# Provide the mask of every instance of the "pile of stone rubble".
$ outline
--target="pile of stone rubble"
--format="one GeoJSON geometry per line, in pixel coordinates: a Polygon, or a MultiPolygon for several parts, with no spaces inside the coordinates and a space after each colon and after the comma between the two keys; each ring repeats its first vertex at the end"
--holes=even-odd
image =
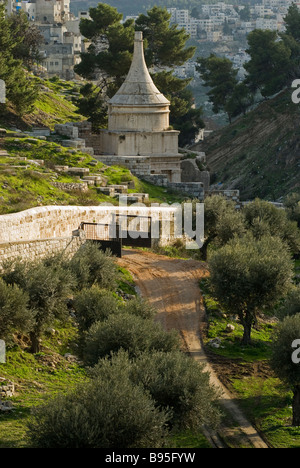
{"type": "Polygon", "coordinates": [[[7,412],[12,410],[13,408],[13,403],[9,400],[5,399],[11,397],[14,395],[15,389],[14,383],[2,377],[0,377],[0,413],[3,412],[7,412]],[[3,397],[5,400],[2,400],[3,397]]]}

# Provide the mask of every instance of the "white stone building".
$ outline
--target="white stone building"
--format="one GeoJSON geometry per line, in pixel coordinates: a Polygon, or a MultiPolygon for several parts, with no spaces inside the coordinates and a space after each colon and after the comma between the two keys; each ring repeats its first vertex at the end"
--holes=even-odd
{"type": "MultiPolygon", "coordinates": [[[[89,17],[88,12],[84,12],[76,19],[70,11],[70,0],[29,0],[17,1],[28,17],[38,28],[44,38],[44,42],[40,47],[40,52],[42,59],[41,64],[49,77],[57,76],[63,79],[71,80],[75,78],[74,66],[81,61],[80,53],[82,52],[84,43],[79,28],[79,24],[81,17],[89,17]]],[[[10,0],[11,4],[16,3],[16,0],[10,0]]]]}
{"type": "Polygon", "coordinates": [[[42,23],[48,23],[52,24],[57,23],[61,23],[70,19],[71,16],[70,11],[70,0],[35,0],[35,2],[32,0],[33,3],[36,3],[36,12],[35,21],[42,23]]]}

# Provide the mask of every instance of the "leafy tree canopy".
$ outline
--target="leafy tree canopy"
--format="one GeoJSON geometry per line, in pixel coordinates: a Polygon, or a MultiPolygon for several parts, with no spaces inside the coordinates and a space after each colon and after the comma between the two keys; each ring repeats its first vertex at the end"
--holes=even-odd
{"type": "MultiPolygon", "coordinates": [[[[204,86],[209,87],[208,96],[213,105],[213,110],[216,114],[222,111],[227,113],[230,123],[233,118],[246,113],[246,110],[258,100],[272,96],[291,85],[292,80],[299,77],[300,69],[300,11],[296,5],[292,3],[284,19],[286,27],[284,34],[276,31],[257,29],[251,31],[247,37],[248,47],[246,51],[251,59],[243,65],[247,75],[243,81],[237,80],[237,70],[234,69],[231,61],[225,58],[217,57],[213,54],[207,58],[198,58],[199,65],[198,69],[202,75],[204,86]]],[[[249,8],[246,4],[244,9],[239,12],[241,19],[245,20],[249,19],[249,8]]]]}
{"type": "Polygon", "coordinates": [[[0,3],[0,79],[4,80],[6,84],[6,95],[7,99],[14,107],[17,113],[21,115],[32,110],[33,103],[35,102],[37,91],[35,86],[28,76],[25,66],[31,56],[33,45],[29,46],[29,36],[27,36],[29,29],[29,22],[23,18],[17,21],[11,18],[5,18],[4,11],[4,5],[0,3]],[[20,25],[20,20],[22,23],[22,28],[20,25]]]}
{"type": "Polygon", "coordinates": [[[235,238],[213,254],[210,260],[211,281],[217,298],[229,313],[237,314],[244,328],[243,344],[249,344],[251,340],[251,331],[253,324],[257,321],[257,316],[263,309],[273,307],[288,293],[292,285],[293,263],[288,249],[280,238],[266,235],[257,240],[250,232],[241,238],[235,238]]]}
{"type": "Polygon", "coordinates": [[[289,75],[291,71],[291,49],[285,40],[280,40],[276,31],[264,30],[257,29],[251,32],[248,36],[248,47],[247,52],[251,57],[250,61],[245,64],[245,68],[248,73],[246,80],[254,91],[259,90],[264,97],[270,96],[281,90],[286,86],[289,75]]]}
{"type": "Polygon", "coordinates": [[[286,28],[286,34],[292,36],[298,42],[300,42],[300,12],[296,4],[294,2],[289,8],[287,13],[284,19],[286,28]]]}
{"type": "Polygon", "coordinates": [[[165,9],[164,9],[155,6],[147,12],[147,15],[140,15],[136,21],[136,29],[142,31],[145,39],[148,41],[148,46],[146,49],[145,55],[148,66],[165,66],[172,67],[176,65],[183,65],[188,59],[192,58],[195,52],[195,47],[186,47],[186,43],[189,38],[189,36],[182,27],[180,30],[176,25],[170,25],[171,14],[165,9]]]}
{"type": "Polygon", "coordinates": [[[209,99],[213,105],[213,112],[218,113],[221,111],[225,111],[228,116],[229,122],[231,122],[232,118],[243,113],[245,115],[246,110],[252,103],[252,97],[250,92],[245,83],[239,83],[237,77],[237,70],[233,68],[233,64],[229,59],[218,57],[214,54],[212,54],[207,58],[198,58],[198,70],[201,74],[205,86],[210,88],[208,92],[209,99]]]}
{"type": "Polygon", "coordinates": [[[279,325],[273,340],[273,349],[271,361],[272,366],[278,377],[288,385],[293,392],[293,423],[292,421],[293,426],[300,426],[300,380],[299,363],[293,359],[293,350],[296,354],[295,358],[298,358],[299,353],[296,348],[299,348],[300,324],[300,314],[298,314],[285,318],[279,325]]]}

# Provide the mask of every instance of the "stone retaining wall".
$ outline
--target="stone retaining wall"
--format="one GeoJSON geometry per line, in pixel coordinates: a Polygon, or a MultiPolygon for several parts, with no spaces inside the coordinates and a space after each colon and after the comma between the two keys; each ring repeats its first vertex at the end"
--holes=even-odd
{"type": "Polygon", "coordinates": [[[172,206],[166,207],[121,206],[115,206],[106,204],[97,206],[46,206],[29,209],[22,212],[4,215],[0,216],[0,245],[4,243],[51,239],[56,238],[67,238],[71,239],[73,231],[77,230],[81,222],[102,223],[110,223],[113,215],[120,214],[127,214],[141,216],[154,216],[160,219],[169,219],[176,209],[172,206]]]}
{"type": "Polygon", "coordinates": [[[201,182],[182,182],[180,183],[168,183],[168,187],[174,190],[179,191],[186,194],[187,196],[198,199],[198,200],[203,201],[204,199],[205,192],[204,191],[203,183],[201,182]]]}
{"type": "Polygon", "coordinates": [[[87,192],[89,187],[87,182],[75,183],[69,183],[55,182],[54,181],[53,186],[61,190],[66,191],[74,191],[78,190],[83,192],[87,192]]]}
{"type": "Polygon", "coordinates": [[[37,259],[41,259],[59,252],[64,252],[69,256],[73,256],[81,246],[85,240],[79,236],[75,236],[70,238],[61,238],[19,242],[15,242],[4,244],[0,244],[0,271],[1,269],[1,264],[5,261],[14,260],[18,258],[26,259],[30,261],[37,259]]]}
{"type": "MultiPolygon", "coordinates": [[[[170,221],[171,225],[177,207],[164,207],[122,206],[104,205],[102,206],[55,206],[39,207],[21,212],[7,215],[0,216],[0,270],[2,262],[20,257],[30,260],[41,258],[58,252],[64,251],[71,255],[75,253],[86,239],[78,235],[78,229],[81,223],[111,223],[114,215],[125,215],[150,216],[154,219],[164,221],[170,221]]],[[[162,231],[160,240],[161,244],[168,242],[172,233],[164,222],[166,229],[162,231]]]]}

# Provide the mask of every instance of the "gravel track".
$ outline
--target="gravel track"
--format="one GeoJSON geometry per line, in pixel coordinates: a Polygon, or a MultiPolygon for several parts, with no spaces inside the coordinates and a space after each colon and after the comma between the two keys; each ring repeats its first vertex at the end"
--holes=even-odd
{"type": "Polygon", "coordinates": [[[205,428],[207,436],[214,448],[227,448],[223,440],[230,440],[230,446],[236,448],[269,448],[255,429],[247,420],[237,405],[227,388],[221,383],[208,360],[202,347],[201,330],[206,325],[205,316],[205,309],[199,286],[199,281],[209,274],[205,263],[192,260],[173,259],[146,251],[129,249],[123,251],[122,259],[118,259],[118,263],[130,271],[141,295],[147,298],[157,311],[156,320],[161,323],[165,330],[177,329],[182,339],[182,348],[200,363],[205,365],[211,376],[211,383],[222,390],[220,402],[226,413],[235,423],[227,426],[223,423],[219,434],[212,432],[209,428],[205,428]]]}

